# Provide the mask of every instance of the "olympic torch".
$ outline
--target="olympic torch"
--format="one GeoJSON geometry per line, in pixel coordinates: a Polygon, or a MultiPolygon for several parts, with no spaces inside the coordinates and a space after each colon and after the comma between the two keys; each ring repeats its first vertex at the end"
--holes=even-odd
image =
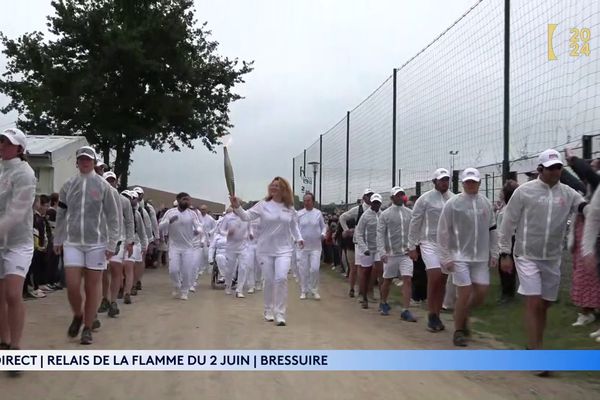
{"type": "Polygon", "coordinates": [[[224,166],[225,178],[228,191],[231,196],[235,196],[235,187],[233,170],[232,166],[228,152],[227,146],[224,146],[224,166]]]}

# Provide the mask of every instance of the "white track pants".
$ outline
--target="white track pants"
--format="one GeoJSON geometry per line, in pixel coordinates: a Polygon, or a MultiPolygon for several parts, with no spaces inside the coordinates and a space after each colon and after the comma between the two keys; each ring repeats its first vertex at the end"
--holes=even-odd
{"type": "Polygon", "coordinates": [[[215,257],[214,260],[217,264],[219,272],[219,275],[224,278],[226,274],[227,268],[227,258],[225,249],[217,249],[215,253],[215,257]]]}
{"type": "Polygon", "coordinates": [[[230,288],[237,269],[237,281],[236,292],[243,293],[243,289],[246,282],[249,261],[246,249],[239,251],[227,251],[227,266],[225,278],[226,287],[230,288]]]}
{"type": "Polygon", "coordinates": [[[170,248],[169,251],[169,274],[173,285],[175,289],[179,290],[183,293],[187,294],[193,282],[193,273],[194,249],[181,250],[170,248]]]}
{"type": "Polygon", "coordinates": [[[192,267],[193,267],[192,280],[192,285],[196,286],[195,285],[200,273],[201,262],[202,254],[204,249],[202,248],[194,248],[194,253],[192,267]]]}
{"type": "Polygon", "coordinates": [[[262,287],[262,270],[257,258],[255,246],[249,246],[246,251],[248,256],[248,270],[246,280],[246,287],[249,289],[254,289],[262,287]]]}
{"type": "Polygon", "coordinates": [[[265,311],[273,313],[276,318],[279,317],[285,319],[288,293],[287,281],[287,277],[290,267],[291,259],[291,255],[279,256],[270,256],[260,255],[258,258],[262,269],[264,280],[264,295],[265,311]]]}
{"type": "Polygon", "coordinates": [[[321,250],[302,250],[300,254],[299,266],[301,293],[313,293],[318,292],[319,276],[321,250]]]}

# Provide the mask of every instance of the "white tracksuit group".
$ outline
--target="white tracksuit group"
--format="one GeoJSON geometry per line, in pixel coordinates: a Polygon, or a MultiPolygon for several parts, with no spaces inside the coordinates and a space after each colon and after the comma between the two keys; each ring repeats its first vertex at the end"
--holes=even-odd
{"type": "Polygon", "coordinates": [[[321,259],[322,245],[322,239],[325,237],[327,229],[321,211],[314,208],[310,210],[304,209],[300,210],[297,214],[299,230],[304,243],[303,249],[299,252],[298,266],[300,278],[301,293],[305,295],[309,294],[318,295],[319,273],[321,259]]]}

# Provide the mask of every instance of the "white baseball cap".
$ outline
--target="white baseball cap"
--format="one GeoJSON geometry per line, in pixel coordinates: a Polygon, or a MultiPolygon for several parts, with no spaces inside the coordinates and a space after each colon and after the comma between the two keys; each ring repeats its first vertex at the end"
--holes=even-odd
{"type": "Polygon", "coordinates": [[[380,194],[376,193],[370,197],[370,201],[371,203],[376,201],[380,203],[382,203],[382,198],[380,194]]]}
{"type": "Polygon", "coordinates": [[[403,192],[401,193],[405,193],[405,191],[402,187],[398,186],[396,186],[391,189],[391,195],[394,196],[398,193],[403,192]]]}
{"type": "Polygon", "coordinates": [[[116,175],[112,171],[108,171],[103,174],[103,178],[106,180],[110,178],[117,179],[116,175]]]}
{"type": "Polygon", "coordinates": [[[368,188],[364,190],[363,195],[363,196],[365,195],[372,194],[375,192],[372,189],[368,188]]]}
{"type": "Polygon", "coordinates": [[[76,158],[85,157],[94,160],[98,159],[97,158],[95,150],[92,147],[88,146],[83,146],[76,151],[76,158]]]}
{"type": "Polygon", "coordinates": [[[543,166],[544,167],[550,167],[550,166],[558,164],[563,165],[560,154],[559,152],[553,149],[547,149],[538,156],[539,164],[543,166]]]}
{"type": "Polygon", "coordinates": [[[445,178],[450,178],[450,175],[447,169],[443,168],[439,168],[433,172],[433,180],[437,180],[445,178]]]}
{"type": "Polygon", "coordinates": [[[23,151],[25,151],[27,142],[25,134],[20,130],[16,128],[10,128],[3,131],[0,135],[5,137],[14,145],[18,145],[22,147],[23,151]]]}
{"type": "Polygon", "coordinates": [[[480,174],[478,170],[474,168],[467,168],[463,171],[462,178],[462,182],[471,181],[480,182],[481,178],[480,179],[480,174]]]}
{"type": "Polygon", "coordinates": [[[132,190],[134,191],[138,194],[144,194],[144,190],[140,187],[136,187],[132,190]]]}
{"type": "Polygon", "coordinates": [[[105,166],[103,167],[108,167],[108,165],[101,160],[99,159],[97,159],[96,163],[96,167],[105,166]]]}

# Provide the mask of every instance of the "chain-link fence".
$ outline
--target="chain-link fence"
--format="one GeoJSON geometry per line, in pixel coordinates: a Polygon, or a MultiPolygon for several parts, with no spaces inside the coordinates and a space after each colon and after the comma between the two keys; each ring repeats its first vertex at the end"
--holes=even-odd
{"type": "Polygon", "coordinates": [[[503,181],[509,174],[502,174],[506,140],[510,176],[523,181],[528,179],[527,172],[535,170],[538,153],[550,147],[560,150],[569,146],[588,158],[600,156],[600,69],[598,41],[595,36],[600,32],[600,2],[593,0],[572,1],[550,0],[481,0],[425,48],[400,67],[363,101],[309,147],[294,159],[294,192],[300,197],[307,191],[313,191],[313,162],[320,163],[314,190],[320,204],[353,205],[367,187],[386,194],[393,185],[400,184],[411,195],[418,195],[431,188],[431,174],[436,168],[445,167],[454,172],[453,189],[458,190],[458,171],[470,166],[479,167],[482,177],[481,192],[496,201],[503,181]],[[509,36],[504,30],[508,20],[509,36]]]}

